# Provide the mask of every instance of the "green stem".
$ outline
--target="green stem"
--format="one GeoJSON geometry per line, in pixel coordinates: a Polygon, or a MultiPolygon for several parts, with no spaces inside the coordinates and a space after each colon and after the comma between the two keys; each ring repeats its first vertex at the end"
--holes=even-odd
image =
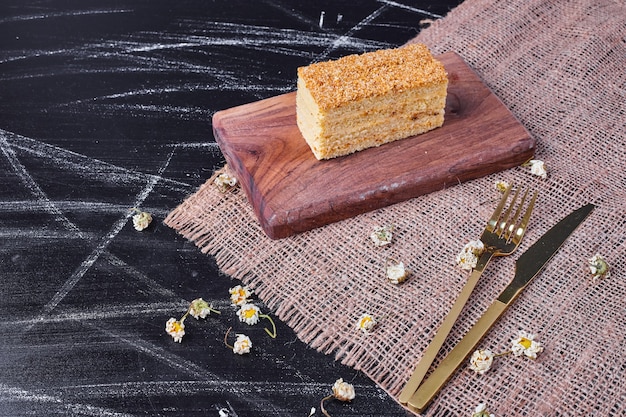
{"type": "Polygon", "coordinates": [[[188,309],[183,316],[182,316],[180,320],[179,320],[181,324],[182,324],[189,314],[190,313],[190,309],[188,309]]]}
{"type": "Polygon", "coordinates": [[[268,330],[270,329],[264,328],[264,329],[268,335],[272,338],[276,338],[277,334],[276,327],[274,322],[270,316],[263,314],[259,314],[259,317],[268,319],[272,325],[273,331],[268,330]]]}

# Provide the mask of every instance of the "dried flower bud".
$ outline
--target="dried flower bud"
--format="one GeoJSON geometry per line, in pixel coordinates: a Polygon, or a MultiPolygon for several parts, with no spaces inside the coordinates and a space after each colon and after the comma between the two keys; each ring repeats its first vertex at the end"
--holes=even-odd
{"type": "Polygon", "coordinates": [[[252,343],[249,337],[243,334],[237,334],[237,338],[234,344],[233,348],[233,352],[237,354],[241,355],[249,353],[252,347],[252,343]]]}
{"type": "Polygon", "coordinates": [[[494,414],[490,413],[487,409],[485,403],[482,403],[477,406],[472,415],[472,417],[494,417],[494,414]]]}
{"type": "Polygon", "coordinates": [[[370,236],[371,240],[373,241],[374,245],[378,247],[387,245],[391,243],[393,235],[392,234],[393,226],[384,226],[380,227],[376,227],[370,236]]]}
{"type": "Polygon", "coordinates": [[[197,319],[201,318],[203,319],[207,317],[211,312],[215,312],[219,314],[219,311],[215,310],[205,301],[201,297],[192,301],[189,308],[189,314],[193,316],[193,317],[197,319]]]}
{"type": "Polygon", "coordinates": [[[138,231],[142,231],[148,227],[152,221],[152,216],[148,213],[140,210],[136,208],[132,208],[136,213],[132,218],[134,228],[138,231]]]}
{"type": "Polygon", "coordinates": [[[527,163],[530,165],[531,171],[532,174],[540,177],[544,179],[547,178],[547,170],[544,162],[540,160],[531,160],[527,163]]]}
{"type": "Polygon", "coordinates": [[[477,373],[482,375],[490,369],[494,359],[495,355],[489,350],[479,350],[481,349],[475,351],[472,355],[470,359],[470,368],[477,373]]]}
{"type": "Polygon", "coordinates": [[[240,285],[238,285],[229,289],[230,297],[232,304],[238,306],[248,303],[250,297],[253,292],[247,288],[240,285]]]}
{"type": "Polygon", "coordinates": [[[397,262],[393,260],[388,260],[386,267],[386,271],[387,277],[390,283],[395,284],[399,284],[405,281],[408,276],[410,272],[409,270],[405,268],[404,264],[401,262],[397,262]]]}
{"type": "Polygon", "coordinates": [[[226,172],[223,172],[217,176],[214,180],[215,186],[222,192],[226,192],[237,184],[237,179],[233,176],[226,172]]]}
{"type": "Polygon", "coordinates": [[[605,259],[599,254],[595,254],[592,258],[589,259],[589,268],[591,273],[593,277],[592,278],[594,282],[600,279],[605,278],[609,278],[610,274],[609,266],[605,259]]]}
{"type": "Polygon", "coordinates": [[[343,381],[340,377],[334,384],[332,388],[334,397],[341,401],[352,401],[355,397],[355,391],[353,385],[343,381]]]}
{"type": "Polygon", "coordinates": [[[470,270],[476,267],[479,258],[481,254],[485,251],[485,247],[482,241],[478,240],[468,242],[457,256],[456,261],[461,268],[465,270],[470,270]]]}
{"type": "Polygon", "coordinates": [[[495,190],[500,191],[498,192],[504,193],[510,186],[508,182],[501,180],[497,180],[496,182],[495,180],[494,186],[495,190]]]}

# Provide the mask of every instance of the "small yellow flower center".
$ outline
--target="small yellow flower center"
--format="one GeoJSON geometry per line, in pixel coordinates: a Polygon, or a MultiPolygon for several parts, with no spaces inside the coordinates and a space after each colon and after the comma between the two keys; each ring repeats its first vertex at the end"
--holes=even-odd
{"type": "Polygon", "coordinates": [[[526,349],[528,349],[531,347],[532,343],[532,341],[526,338],[522,337],[519,343],[521,345],[526,349]]]}
{"type": "Polygon", "coordinates": [[[181,326],[180,322],[174,322],[172,326],[172,328],[174,332],[178,332],[182,330],[182,326],[181,326]]]}
{"type": "Polygon", "coordinates": [[[244,311],[244,316],[247,318],[251,318],[255,316],[256,312],[254,309],[249,309],[244,311]]]}

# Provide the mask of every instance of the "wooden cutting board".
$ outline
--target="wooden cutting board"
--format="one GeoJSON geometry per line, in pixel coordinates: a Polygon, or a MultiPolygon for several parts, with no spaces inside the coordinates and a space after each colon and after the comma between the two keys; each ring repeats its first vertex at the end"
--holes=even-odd
{"type": "Polygon", "coordinates": [[[423,134],[330,160],[317,161],[296,125],[295,92],[286,94],[217,112],[213,117],[214,134],[227,162],[236,175],[265,232],[270,238],[279,239],[454,185],[522,164],[534,155],[535,141],[515,117],[456,53],[451,52],[437,56],[448,72],[449,81],[445,121],[442,127],[423,134]]]}

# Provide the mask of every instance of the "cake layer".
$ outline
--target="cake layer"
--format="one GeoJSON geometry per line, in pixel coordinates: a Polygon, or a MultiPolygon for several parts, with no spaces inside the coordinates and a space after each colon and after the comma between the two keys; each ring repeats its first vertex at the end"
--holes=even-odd
{"type": "Polygon", "coordinates": [[[425,45],[413,44],[400,48],[344,57],[338,60],[319,63],[298,69],[298,87],[296,101],[298,126],[307,143],[317,159],[329,159],[425,132],[443,125],[447,88],[447,76],[442,64],[433,58],[425,45]]]}

